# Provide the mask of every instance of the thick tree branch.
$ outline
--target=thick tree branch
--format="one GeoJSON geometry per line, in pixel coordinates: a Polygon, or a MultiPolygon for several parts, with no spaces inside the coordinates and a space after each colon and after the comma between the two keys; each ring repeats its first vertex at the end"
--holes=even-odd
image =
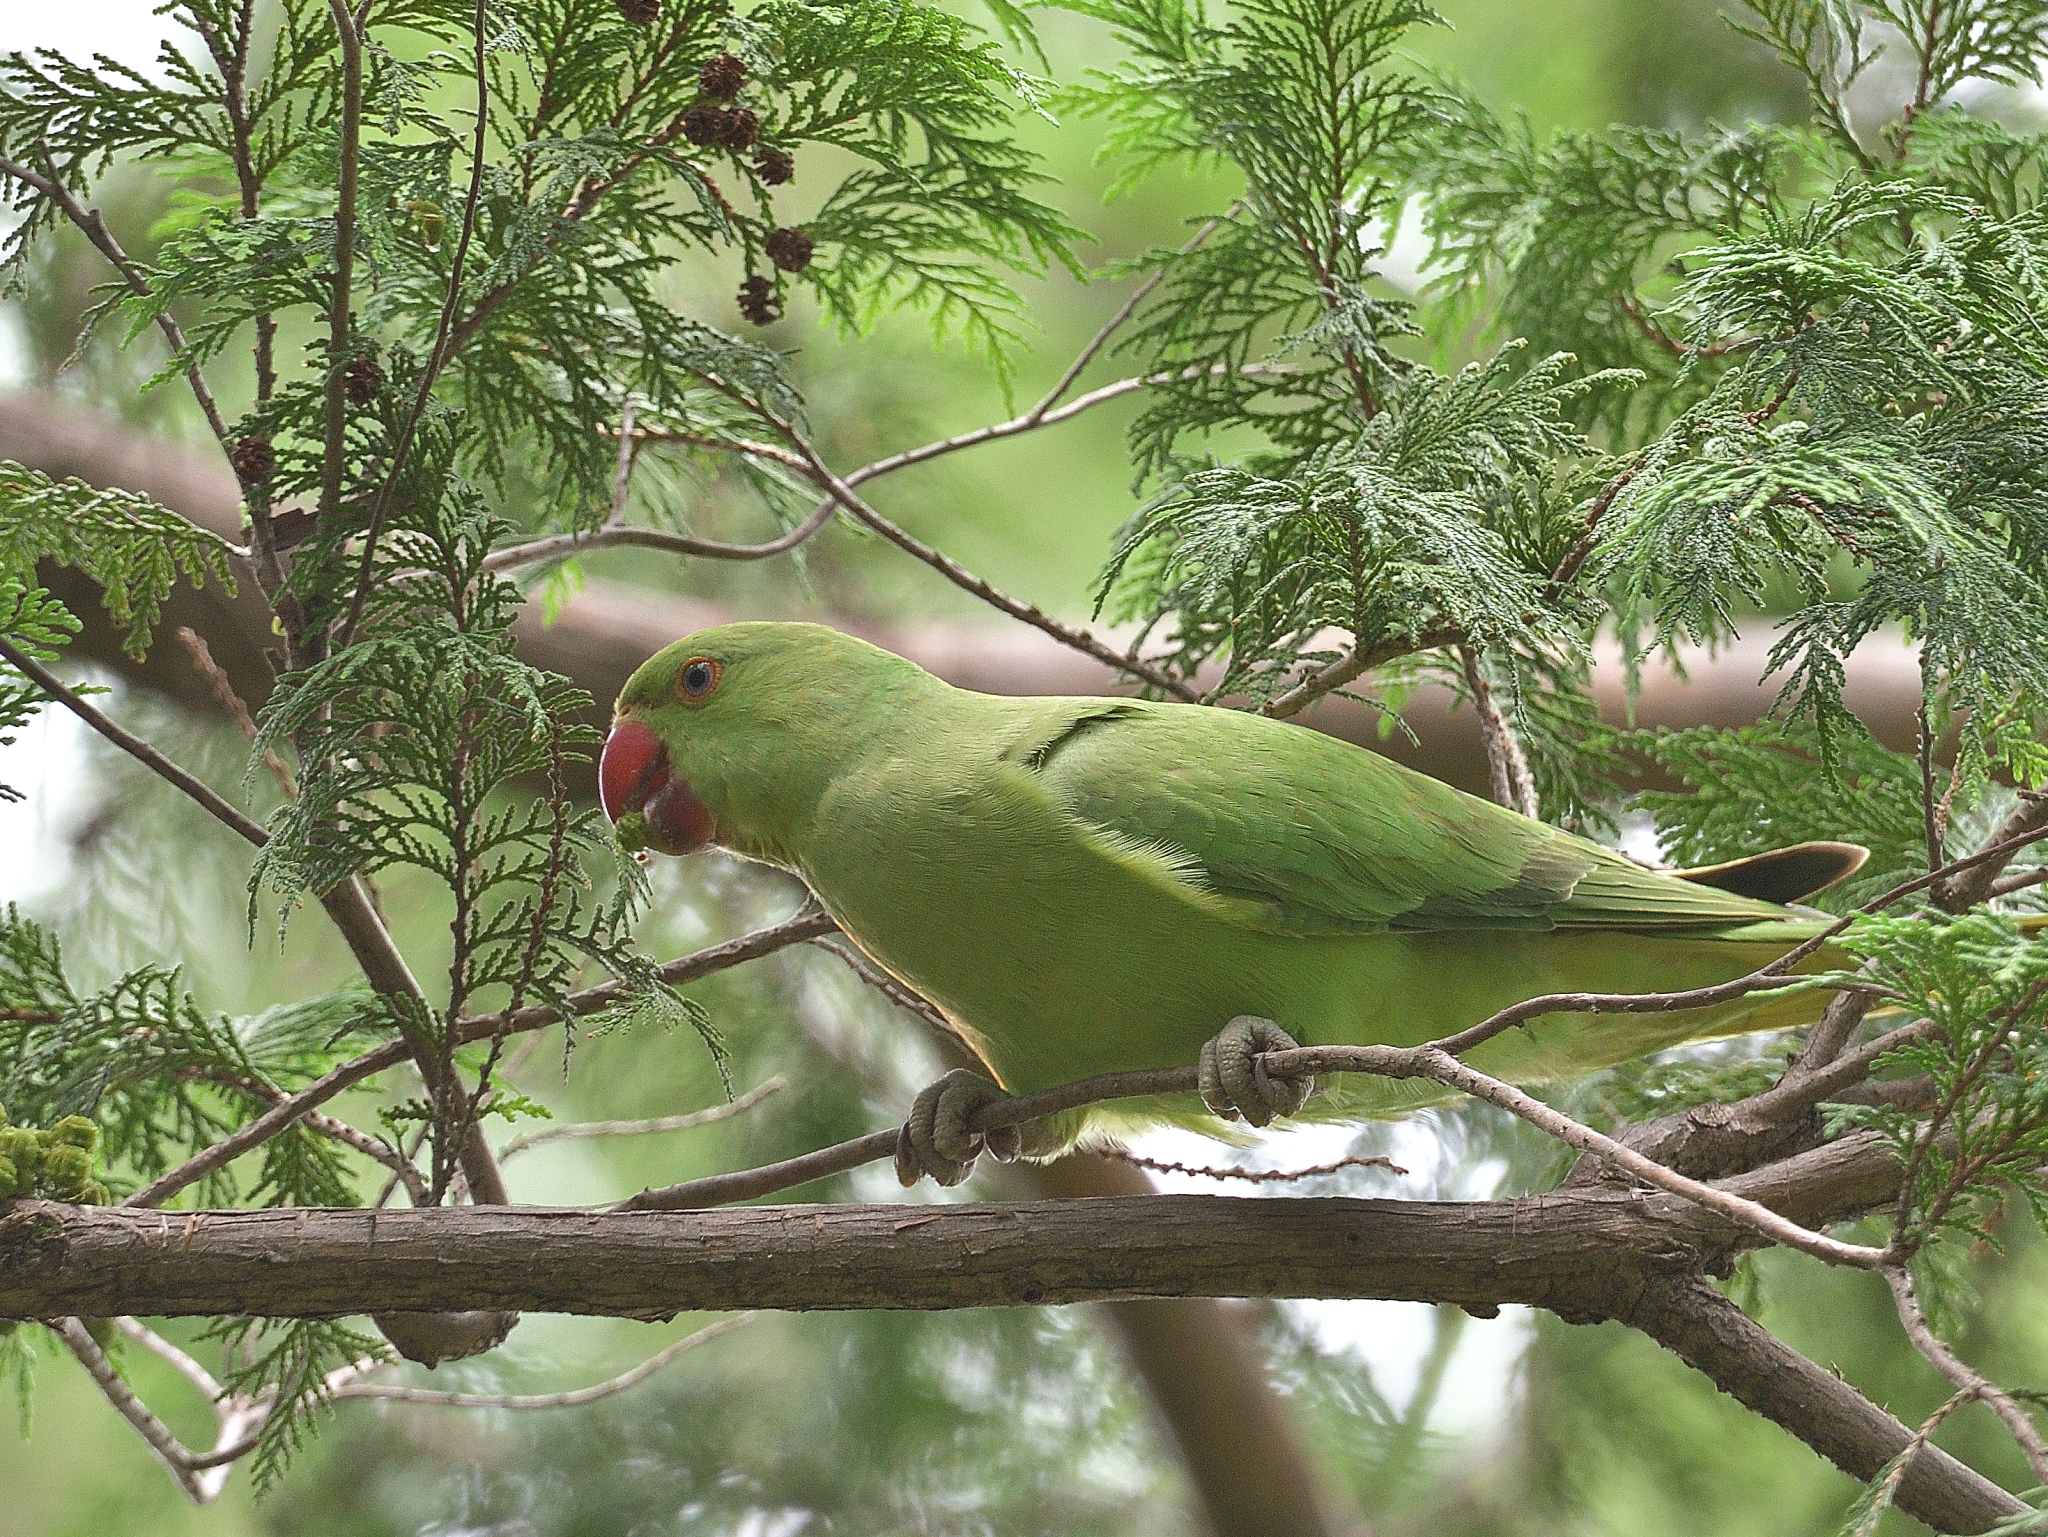
{"type": "MultiPolygon", "coordinates": [[[[1784,1427],[1851,1476],[1868,1482],[1915,1441],[1908,1428],[1831,1372],[1791,1349],[1749,1318],[1703,1277],[1654,1276],[1610,1315],[1638,1329],[1680,1357],[1745,1406],[1784,1427]]],[[[1895,1501],[1901,1509],[1941,1531],[1981,1532],[2028,1509],[2020,1501],[1938,1448],[1923,1446],[1902,1471],[1895,1501]]]]}
{"type": "MultiPolygon", "coordinates": [[[[1698,1266],[1750,1241],[1745,1232],[1696,1204],[1656,1192],[1584,1189],[1487,1204],[1303,1199],[1263,1202],[1188,1196],[921,1208],[836,1206],[656,1214],[483,1207],[389,1212],[243,1211],[165,1214],[18,1202],[0,1218],[0,1315],[72,1313],[339,1315],[370,1309],[441,1311],[466,1305],[654,1318],[689,1309],[984,1306],[1183,1296],[1365,1296],[1453,1302],[1483,1311],[1511,1301],[1550,1308],[1576,1320],[1611,1316],[1643,1328],[1859,1477],[1869,1477],[1906,1444],[1909,1433],[1850,1388],[1728,1310],[1691,1294],[1698,1266]]],[[[1897,1187],[1898,1163],[1874,1137],[1854,1137],[1727,1184],[1809,1223],[1882,1204],[1897,1187]]],[[[1905,1507],[1949,1530],[1975,1531],[2023,1507],[1959,1464],[1933,1454],[1917,1461],[1905,1507]]]]}
{"type": "MultiPolygon", "coordinates": [[[[923,1207],[835,1205],[657,1212],[505,1207],[159,1212],[14,1201],[0,1218],[0,1317],[94,1315],[323,1317],[478,1307],[656,1319],[689,1310],[976,1307],[1185,1296],[1368,1297],[1492,1306],[1513,1302],[1583,1313],[1605,1274],[1629,1266],[1683,1273],[1706,1256],[1750,1241],[1746,1231],[1696,1204],[1663,1194],[1589,1189],[1494,1203],[1401,1202],[1315,1198],[1263,1201],[1196,1195],[923,1207]]],[[[1855,1170],[1864,1186],[1897,1180],[1893,1165],[1855,1170]]],[[[1799,1197],[1813,1203],[1838,1171],[1819,1170],[1799,1197]]]]}

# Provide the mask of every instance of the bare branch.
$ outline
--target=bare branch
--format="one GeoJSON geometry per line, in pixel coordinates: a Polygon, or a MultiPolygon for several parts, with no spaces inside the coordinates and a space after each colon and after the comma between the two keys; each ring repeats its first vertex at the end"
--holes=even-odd
{"type": "MultiPolygon", "coordinates": [[[[1642,1332],[1704,1374],[1744,1406],[1776,1422],[1857,1480],[1872,1480],[1916,1444],[1911,1431],[1828,1369],[1798,1353],[1752,1320],[1703,1276],[1655,1276],[1621,1300],[1612,1316],[1642,1332]]],[[[1902,1466],[1897,1497],[1899,1507],[1940,1531],[1982,1532],[2030,1508],[1938,1448],[1924,1446],[1902,1466]]]]}
{"type": "Polygon", "coordinates": [[[1831,1000],[1790,1061],[1784,1076],[1787,1083],[1819,1074],[1840,1055],[1877,999],[1877,994],[1865,991],[1847,991],[1839,994],[1831,1000]]]}
{"type": "Polygon", "coordinates": [[[2048,794],[2024,792],[2018,805],[1988,837],[1983,848],[1968,861],[1952,864],[1935,890],[1936,903],[1951,912],[1962,911],[1987,899],[2012,855],[2038,839],[2038,834],[2048,827],[2048,794]]]}
{"type": "Polygon", "coordinates": [[[651,1377],[684,1354],[753,1323],[760,1315],[750,1312],[719,1320],[673,1343],[638,1365],[601,1383],[578,1389],[539,1395],[475,1394],[374,1383],[352,1382],[332,1388],[329,1396],[334,1400],[371,1399],[463,1409],[544,1410],[582,1406],[620,1393],[651,1377]]]}
{"type": "Polygon", "coordinates": [[[1981,1400],[1994,1410],[2022,1449],[2037,1485],[2048,1485],[2048,1445],[2024,1407],[1994,1383],[1961,1361],[1933,1331],[1918,1304],[1908,1266],[1888,1264],[1882,1272],[1891,1290],[1902,1325],[1917,1350],[1960,1390],[1962,1396],[1981,1400]]]}
{"type": "Polygon", "coordinates": [[[992,607],[1038,629],[1071,648],[1187,702],[1199,702],[1198,693],[1145,660],[1118,652],[1083,629],[1074,629],[1055,620],[1035,606],[1011,597],[935,548],[915,538],[869,505],[845,478],[833,471],[806,436],[790,421],[721,381],[711,380],[776,428],[808,462],[811,476],[849,512],[880,535],[992,607]]]}
{"type": "MultiPolygon", "coordinates": [[[[365,532],[353,595],[337,638],[337,648],[348,646],[361,620],[373,582],[374,555],[393,498],[434,385],[455,351],[451,343],[482,191],[489,114],[487,60],[488,0],[476,0],[473,17],[476,105],[469,180],[435,340],[423,364],[414,399],[394,443],[388,469],[373,501],[365,532]]],[[[337,340],[330,348],[329,417],[325,474],[333,479],[334,497],[323,494],[322,512],[331,514],[339,495],[344,401],[339,371],[347,333],[350,278],[345,254],[336,278],[337,340]]],[[[360,114],[360,54],[354,80],[354,119],[345,98],[342,155],[350,226],[353,219],[353,159],[360,114]]],[[[338,242],[352,239],[352,228],[338,230],[338,242]]],[[[330,0],[340,20],[345,0],[330,0]]]]}
{"type": "Polygon", "coordinates": [[[734,561],[752,561],[779,555],[807,541],[829,522],[838,505],[829,499],[800,523],[775,539],[756,544],[732,544],[640,525],[610,524],[596,529],[552,535],[492,551],[483,564],[485,570],[498,571],[570,557],[605,548],[635,547],[703,558],[734,561]]]}
{"type": "Polygon", "coordinates": [[[124,1381],[79,1317],[63,1316],[48,1324],[81,1363],[115,1411],[133,1427],[170,1474],[196,1503],[204,1503],[201,1487],[191,1465],[191,1453],[124,1381]]]}
{"type": "Polygon", "coordinates": [[[1530,764],[1517,734],[1496,701],[1481,668],[1479,656],[1475,649],[1464,644],[1457,648],[1464,677],[1481,724],[1495,801],[1532,819],[1540,820],[1540,805],[1530,764]]]}
{"type": "MultiPolygon", "coordinates": [[[[412,1057],[411,1045],[401,1040],[388,1043],[340,1065],[257,1118],[165,1174],[120,1204],[130,1207],[152,1207],[275,1136],[304,1115],[348,1089],[412,1057]]],[[[660,968],[662,979],[676,985],[723,970],[830,931],[835,926],[828,916],[806,911],[783,923],[682,957],[660,968]]],[[[624,991],[620,983],[609,983],[574,994],[567,1001],[573,1015],[585,1015],[607,1009],[624,991]]],[[[513,1014],[508,1033],[536,1030],[558,1022],[562,1015],[552,1008],[530,1007],[513,1014]]],[[[458,1020],[453,1027],[460,1043],[489,1037],[499,1025],[497,1016],[474,1016],[458,1020]]]]}
{"type": "Polygon", "coordinates": [[[857,946],[832,935],[825,935],[812,942],[818,947],[828,951],[839,959],[865,983],[898,1007],[919,1017],[928,1026],[941,1035],[957,1040],[961,1039],[958,1029],[935,1005],[902,983],[871,961],[857,946]]]}
{"type": "Polygon", "coordinates": [[[1313,1058],[1301,1065],[1312,1071],[1373,1071],[1372,1063],[1384,1063],[1377,1070],[1389,1077],[1425,1077],[1497,1105],[1579,1151],[1594,1154],[1646,1182],[1700,1204],[1777,1242],[1830,1263],[1865,1269],[1877,1269],[1886,1258],[1887,1250],[1841,1242],[1793,1222],[1762,1204],[1687,1177],[1582,1124],[1512,1086],[1471,1068],[1442,1050],[1426,1046],[1412,1049],[1376,1047],[1318,1048],[1268,1056],[1268,1072],[1285,1072],[1292,1058],[1313,1058]]]}
{"type": "Polygon", "coordinates": [[[698,1111],[666,1117],[573,1123],[551,1126],[513,1139],[498,1149],[497,1155],[501,1163],[530,1148],[553,1141],[662,1133],[687,1130],[732,1119],[754,1108],[787,1086],[787,1080],[777,1074],[734,1100],[698,1111]]]}
{"type": "MultiPolygon", "coordinates": [[[[207,681],[211,696],[218,707],[232,719],[245,738],[253,741],[257,735],[257,726],[249,709],[225,671],[215,660],[207,641],[190,627],[180,625],[174,633],[191,657],[195,667],[207,681]]],[[[266,747],[261,759],[288,799],[297,799],[298,787],[291,769],[275,751],[266,747]]]]}
{"type": "MultiPolygon", "coordinates": [[[[98,211],[85,209],[54,172],[47,177],[16,161],[0,155],[0,172],[29,186],[52,201],[114,267],[132,293],[145,299],[153,293],[138,264],[127,255],[98,211]]],[[[196,364],[186,368],[187,380],[215,438],[225,442],[228,430],[211,390],[196,364]]],[[[166,311],[156,315],[157,326],[176,355],[184,355],[187,345],[180,324],[166,311]]]]}
{"type": "Polygon", "coordinates": [[[198,1361],[182,1349],[133,1317],[125,1315],[112,1320],[121,1332],[170,1364],[210,1401],[220,1400],[226,1390],[198,1361]]]}
{"type": "Polygon", "coordinates": [[[222,823],[254,846],[261,847],[269,841],[268,832],[189,772],[91,706],[40,663],[7,640],[0,637],[0,656],[92,729],[189,797],[222,823]]]}
{"type": "MultiPolygon", "coordinates": [[[[1749,1231],[1690,1201],[1660,1193],[1591,1187],[1508,1201],[1473,1203],[1165,1196],[942,1206],[825,1206],[659,1214],[467,1207],[396,1211],[227,1211],[179,1215],[20,1202],[0,1222],[0,1315],[122,1311],[324,1317],[381,1308],[432,1310],[474,1305],[634,1317],[758,1307],[945,1307],[1058,1303],[1111,1297],[1368,1296],[1448,1302],[1481,1310],[1511,1302],[1550,1308],[1570,1318],[1614,1317],[1643,1329],[1861,1479],[1873,1478],[1911,1434],[1841,1380],[1774,1340],[1694,1273],[1704,1258],[1749,1241],[1749,1231]]],[[[1809,1221],[1884,1204],[1898,1185],[1899,1164],[1879,1138],[1856,1135],[1731,1182],[1727,1188],[1809,1221]]],[[[1903,1507],[1949,1530],[1977,1531],[2025,1508],[1977,1474],[1930,1449],[1902,1485],[1903,1507]]]]}
{"type": "MultiPolygon", "coordinates": [[[[1389,1078],[1426,1078],[1495,1104],[1581,1152],[1590,1153],[1655,1186],[1699,1204],[1774,1241],[1831,1263],[1876,1270],[1887,1258],[1887,1250],[1843,1243],[1791,1221],[1759,1202],[1690,1178],[1576,1121],[1518,1089],[1478,1071],[1436,1046],[1417,1047],[1353,1046],[1314,1047],[1262,1054],[1261,1060],[1270,1075],[1286,1078],[1335,1072],[1361,1072],[1389,1078]]],[[[758,1197],[895,1155],[895,1132],[878,1132],[779,1163],[639,1193],[614,1209],[622,1211],[698,1209],[758,1197]]],[[[969,1128],[978,1132],[1017,1125],[1113,1099],[1193,1092],[1198,1087],[1195,1067],[1103,1074],[1043,1092],[1006,1098],[969,1115],[969,1128]]]]}
{"type": "Polygon", "coordinates": [[[629,393],[622,406],[611,503],[607,519],[607,526],[623,525],[640,439],[635,432],[636,404],[629,393]]]}
{"type": "Polygon", "coordinates": [[[1455,644],[1462,638],[1461,632],[1446,627],[1426,630],[1414,636],[1391,639],[1364,651],[1354,650],[1312,675],[1301,683],[1268,701],[1259,712],[1273,718],[1285,718],[1294,715],[1328,694],[1344,687],[1370,671],[1402,656],[1455,644]]]}

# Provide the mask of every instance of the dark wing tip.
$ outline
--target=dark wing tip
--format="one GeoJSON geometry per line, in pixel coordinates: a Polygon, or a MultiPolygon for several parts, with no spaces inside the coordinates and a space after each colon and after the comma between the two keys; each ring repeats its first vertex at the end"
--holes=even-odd
{"type": "Polygon", "coordinates": [[[1848,842],[1812,841],[1742,859],[1704,867],[1666,872],[1682,880],[1749,898],[1783,904],[1797,902],[1814,895],[1850,877],[1871,857],[1868,848],[1848,842]]]}

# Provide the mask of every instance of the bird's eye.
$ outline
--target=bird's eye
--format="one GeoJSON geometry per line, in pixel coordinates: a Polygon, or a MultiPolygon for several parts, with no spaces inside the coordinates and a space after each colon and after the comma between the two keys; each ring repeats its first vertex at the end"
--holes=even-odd
{"type": "Polygon", "coordinates": [[[692,658],[684,667],[679,678],[679,688],[683,698],[694,701],[704,699],[716,686],[721,672],[720,663],[708,658],[692,658]]]}

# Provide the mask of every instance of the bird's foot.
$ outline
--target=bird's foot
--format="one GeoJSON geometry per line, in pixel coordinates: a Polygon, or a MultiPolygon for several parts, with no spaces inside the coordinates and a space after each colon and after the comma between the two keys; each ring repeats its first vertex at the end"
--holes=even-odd
{"type": "Polygon", "coordinates": [[[1313,1077],[1281,1078],[1269,1075],[1263,1060],[1264,1053],[1297,1049],[1298,1043],[1270,1019],[1241,1014],[1202,1046],[1199,1061],[1199,1088],[1202,1099],[1211,1112],[1227,1121],[1241,1121],[1262,1128],[1278,1117],[1297,1114],[1314,1089],[1313,1077]]]}
{"type": "Polygon", "coordinates": [[[980,1132],[969,1129],[973,1114],[1012,1097],[992,1081],[966,1069],[956,1069],[920,1092],[898,1136],[895,1165],[900,1183],[909,1188],[927,1173],[942,1186],[955,1186],[967,1177],[982,1150],[1001,1162],[1040,1151],[1035,1125],[999,1127],[980,1132]]]}

